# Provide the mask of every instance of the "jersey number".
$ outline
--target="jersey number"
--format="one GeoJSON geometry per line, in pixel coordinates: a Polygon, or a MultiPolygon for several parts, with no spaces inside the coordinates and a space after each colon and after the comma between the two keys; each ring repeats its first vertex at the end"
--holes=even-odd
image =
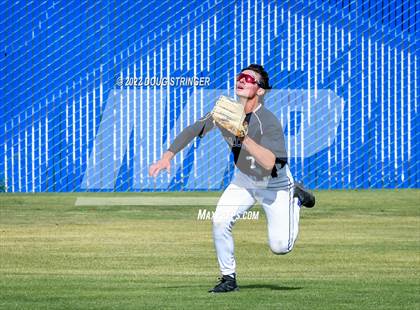
{"type": "Polygon", "coordinates": [[[256,167],[255,162],[255,158],[252,156],[246,156],[246,159],[251,161],[250,167],[251,169],[255,169],[256,167]]]}

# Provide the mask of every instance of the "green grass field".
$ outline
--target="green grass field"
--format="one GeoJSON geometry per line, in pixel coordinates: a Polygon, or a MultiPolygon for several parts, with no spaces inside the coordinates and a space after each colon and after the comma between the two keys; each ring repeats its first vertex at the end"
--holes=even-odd
{"type": "Polygon", "coordinates": [[[261,212],[259,220],[240,220],[234,229],[240,291],[227,294],[210,294],[206,292],[217,282],[218,268],[212,241],[211,221],[197,221],[197,215],[199,208],[214,209],[210,206],[191,205],[177,206],[164,204],[172,197],[201,200],[217,199],[220,193],[128,194],[0,194],[0,309],[105,309],[110,308],[133,309],[414,309],[420,309],[419,251],[420,247],[420,190],[328,191],[317,192],[317,206],[313,209],[302,209],[299,238],[293,251],[285,256],[275,256],[268,248],[265,218],[260,206],[253,207],[261,212]],[[158,197],[159,204],[147,206],[75,206],[76,197],[158,197]]]}

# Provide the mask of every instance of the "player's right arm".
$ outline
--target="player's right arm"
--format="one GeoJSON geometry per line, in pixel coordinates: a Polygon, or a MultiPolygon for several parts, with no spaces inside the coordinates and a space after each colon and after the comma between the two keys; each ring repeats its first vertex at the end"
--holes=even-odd
{"type": "Polygon", "coordinates": [[[197,121],[193,124],[187,127],[178,135],[165,153],[163,154],[161,159],[154,163],[149,167],[149,176],[156,177],[160,171],[164,169],[170,172],[171,163],[170,162],[175,155],[189,144],[196,136],[201,138],[214,127],[213,120],[209,113],[197,121]]]}

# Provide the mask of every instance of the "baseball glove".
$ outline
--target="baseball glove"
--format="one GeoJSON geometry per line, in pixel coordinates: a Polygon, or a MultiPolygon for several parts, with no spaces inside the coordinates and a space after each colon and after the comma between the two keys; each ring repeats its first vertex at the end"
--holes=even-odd
{"type": "Polygon", "coordinates": [[[225,96],[220,96],[215,105],[211,113],[213,119],[216,123],[230,132],[236,136],[242,138],[247,134],[248,129],[248,125],[245,121],[245,112],[243,106],[237,102],[233,99],[225,96]]]}

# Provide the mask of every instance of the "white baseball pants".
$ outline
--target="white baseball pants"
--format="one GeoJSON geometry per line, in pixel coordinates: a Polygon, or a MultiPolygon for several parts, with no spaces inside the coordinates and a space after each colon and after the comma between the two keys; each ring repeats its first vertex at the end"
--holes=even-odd
{"type": "Polygon", "coordinates": [[[294,193],[294,182],[287,163],[282,170],[285,169],[283,174],[287,180],[286,185],[278,189],[267,188],[267,182],[263,181],[255,181],[238,170],[235,177],[219,199],[215,213],[213,217],[213,233],[214,243],[221,272],[224,276],[235,272],[236,264],[234,254],[234,242],[232,234],[232,229],[236,221],[243,213],[247,211],[258,201],[262,206],[266,215],[268,232],[268,241],[271,251],[276,254],[285,254],[291,251],[297,238],[298,232],[299,216],[300,208],[298,199],[293,197],[294,193]]]}

